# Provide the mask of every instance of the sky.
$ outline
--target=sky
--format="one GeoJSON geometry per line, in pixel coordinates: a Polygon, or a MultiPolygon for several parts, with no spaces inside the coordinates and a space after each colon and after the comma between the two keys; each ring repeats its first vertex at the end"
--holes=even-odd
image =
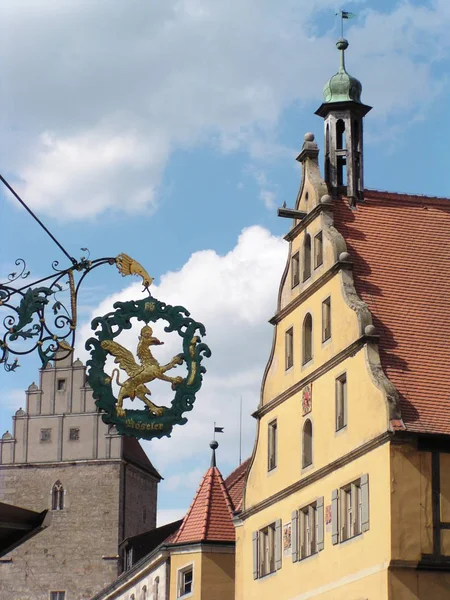
{"type": "MultiPolygon", "coordinates": [[[[446,0],[363,0],[342,5],[330,0],[226,0],[128,0],[7,0],[0,5],[0,170],[74,257],[89,247],[92,259],[125,252],[140,261],[155,279],[151,293],[161,301],[187,306],[195,319],[205,324],[212,357],[204,363],[208,371],[187,425],[175,428],[172,437],[143,444],[152,461],[164,478],[159,489],[159,524],[184,515],[209,463],[213,422],[225,429],[219,436],[218,465],[225,476],[237,466],[239,455],[239,403],[243,404],[242,457],[251,455],[257,425],[251,414],[258,405],[261,379],[270,351],[273,331],[267,320],[275,313],[277,289],[287,257],[287,243],[282,239],[291,223],[277,217],[277,206],[293,207],[302,174],[295,159],[301,149],[305,132],[312,131],[323,149],[323,121],[313,113],[321,105],[323,85],[338,69],[339,57],[334,44],[341,31],[335,12],[342,8],[358,15],[344,26],[348,40],[347,69],[363,83],[362,101],[374,108],[365,118],[365,184],[368,188],[450,197],[450,180],[444,176],[448,169],[450,38],[450,3],[446,0]]],[[[54,260],[67,267],[67,259],[5,189],[0,189],[1,240],[0,277],[4,280],[20,256],[36,278],[49,274],[54,260]]],[[[141,299],[143,287],[135,280],[122,279],[114,267],[102,267],[86,278],[79,300],[80,323],[76,352],[85,361],[84,341],[90,336],[90,319],[108,311],[116,299],[141,299]]],[[[14,374],[0,370],[0,434],[11,428],[11,415],[26,402],[24,391],[38,376],[39,358],[28,355],[14,374]]],[[[158,358],[177,352],[177,340],[168,336],[158,358]]],[[[167,389],[156,386],[152,397],[169,398],[167,389]]]]}

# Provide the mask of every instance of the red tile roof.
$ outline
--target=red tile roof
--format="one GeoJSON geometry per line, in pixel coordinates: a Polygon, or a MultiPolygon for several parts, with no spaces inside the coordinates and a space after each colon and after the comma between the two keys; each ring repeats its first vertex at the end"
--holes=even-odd
{"type": "Polygon", "coordinates": [[[233,509],[231,500],[221,474],[217,467],[210,467],[204,476],[198,490],[178,532],[170,542],[175,544],[211,541],[218,542],[235,542],[235,529],[232,522],[233,514],[233,509]]]}
{"type": "Polygon", "coordinates": [[[241,506],[247,472],[250,462],[250,458],[248,458],[225,479],[225,484],[231,499],[234,511],[239,510],[241,506]]]}
{"type": "Polygon", "coordinates": [[[380,336],[380,358],[385,372],[399,392],[403,419],[408,430],[450,434],[450,321],[448,317],[450,301],[450,200],[445,199],[366,190],[364,203],[352,211],[344,198],[334,203],[335,226],[345,239],[354,265],[355,288],[358,294],[369,306],[377,332],[380,336]]]}

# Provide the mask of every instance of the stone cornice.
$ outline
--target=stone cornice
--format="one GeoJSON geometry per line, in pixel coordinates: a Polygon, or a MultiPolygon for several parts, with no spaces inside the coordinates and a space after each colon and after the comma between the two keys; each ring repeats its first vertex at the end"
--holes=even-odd
{"type": "Polygon", "coordinates": [[[308,384],[312,382],[333,368],[348,357],[353,356],[363,348],[368,343],[377,343],[380,336],[372,335],[363,335],[343,350],[324,363],[316,369],[283,392],[264,405],[259,407],[251,416],[259,419],[276,407],[297,393],[308,384]]]}
{"type": "Polygon", "coordinates": [[[380,435],[365,443],[343,456],[294,483],[239,514],[238,516],[241,521],[245,520],[252,516],[290,496],[294,493],[322,479],[337,470],[390,441],[392,438],[393,434],[389,432],[385,432],[380,435]]]}
{"type": "Polygon", "coordinates": [[[302,231],[310,225],[320,213],[326,210],[331,210],[331,206],[328,204],[317,204],[301,221],[301,222],[294,226],[284,237],[285,240],[290,242],[298,236],[301,231],[302,231]]]}
{"type": "Polygon", "coordinates": [[[311,284],[302,292],[288,304],[274,315],[269,321],[273,325],[277,324],[325,284],[336,274],[343,268],[351,269],[353,265],[350,261],[337,261],[327,271],[311,284]]]}

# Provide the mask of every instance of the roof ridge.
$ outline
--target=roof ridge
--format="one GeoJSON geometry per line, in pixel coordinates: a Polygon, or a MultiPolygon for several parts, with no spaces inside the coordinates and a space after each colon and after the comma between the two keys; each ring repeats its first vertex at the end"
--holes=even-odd
{"type": "Polygon", "coordinates": [[[445,196],[440,196],[420,194],[415,193],[401,192],[383,190],[372,188],[365,188],[365,194],[369,196],[369,198],[371,194],[381,195],[384,197],[388,196],[405,197],[409,199],[422,200],[450,201],[450,198],[445,196]]]}
{"type": "Polygon", "coordinates": [[[212,497],[213,480],[214,470],[217,467],[210,467],[207,473],[209,475],[209,479],[207,492],[206,507],[203,525],[202,528],[202,539],[206,538],[207,531],[211,505],[212,497]]]}

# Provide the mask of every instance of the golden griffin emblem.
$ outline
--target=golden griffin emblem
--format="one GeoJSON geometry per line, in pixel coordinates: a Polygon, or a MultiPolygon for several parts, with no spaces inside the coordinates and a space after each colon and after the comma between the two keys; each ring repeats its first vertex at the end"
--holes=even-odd
{"type": "Polygon", "coordinates": [[[129,377],[122,383],[119,379],[120,370],[115,368],[108,382],[116,378],[116,382],[120,388],[116,406],[116,412],[118,416],[124,416],[123,400],[127,398],[133,400],[137,397],[145,403],[153,413],[159,416],[164,413],[165,407],[157,406],[146,396],[152,393],[145,384],[157,379],[172,382],[172,389],[183,381],[182,377],[171,377],[165,374],[169,370],[183,363],[184,357],[180,354],[176,356],[167,364],[161,366],[150,350],[151,346],[164,344],[158,338],[154,337],[152,328],[146,324],[141,330],[137,350],[137,354],[140,364],[136,362],[132,353],[117,342],[110,340],[101,341],[102,348],[115,357],[114,361],[121,369],[125,370],[129,377]]]}

